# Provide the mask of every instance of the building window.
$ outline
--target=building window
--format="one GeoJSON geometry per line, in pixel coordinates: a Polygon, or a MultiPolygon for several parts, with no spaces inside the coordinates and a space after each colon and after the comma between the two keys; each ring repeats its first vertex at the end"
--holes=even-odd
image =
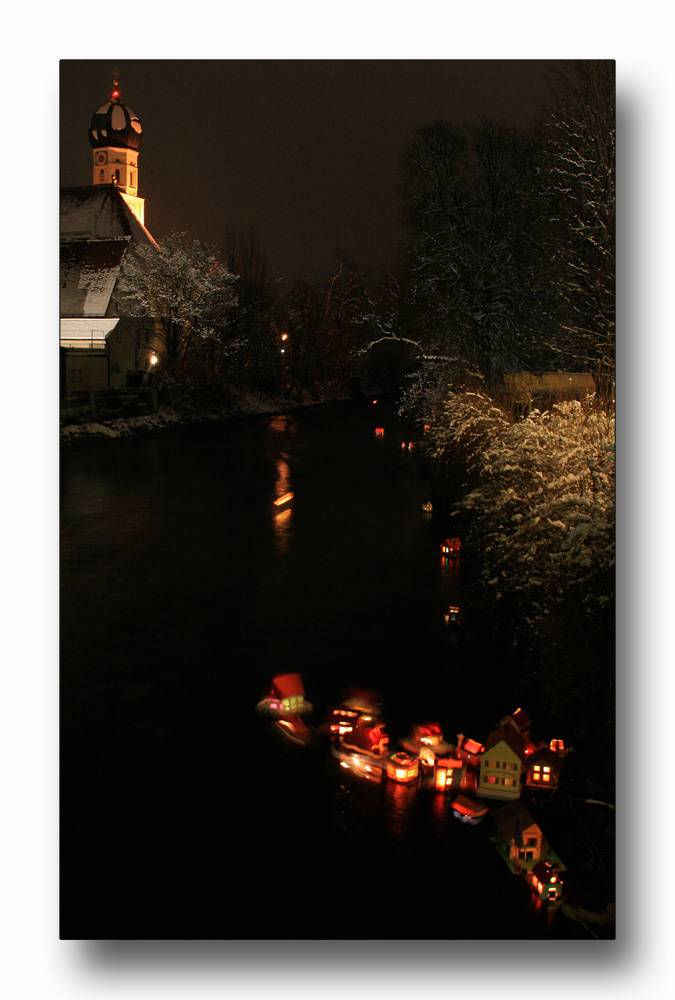
{"type": "Polygon", "coordinates": [[[535,837],[528,837],[525,842],[526,846],[536,846],[537,842],[537,838],[535,837]]]}
{"type": "Polygon", "coordinates": [[[503,785],[511,787],[516,785],[516,783],[515,779],[509,778],[503,778],[502,781],[503,785]]]}
{"type": "Polygon", "coordinates": [[[498,779],[496,776],[490,775],[485,775],[484,778],[484,782],[490,784],[496,784],[498,783],[498,779]]]}
{"type": "Polygon", "coordinates": [[[504,761],[503,766],[504,769],[515,770],[517,769],[517,763],[505,762],[504,761]]]}
{"type": "Polygon", "coordinates": [[[83,379],[83,370],[70,369],[69,380],[71,382],[81,382],[83,379]]]}
{"type": "Polygon", "coordinates": [[[100,171],[100,182],[101,184],[104,180],[104,171],[102,168],[100,171]]]}
{"type": "Polygon", "coordinates": [[[132,170],[130,173],[130,186],[134,187],[134,174],[132,170]]]}
{"type": "Polygon", "coordinates": [[[491,760],[486,760],[485,763],[485,767],[490,768],[497,769],[501,766],[499,761],[491,760]]]}

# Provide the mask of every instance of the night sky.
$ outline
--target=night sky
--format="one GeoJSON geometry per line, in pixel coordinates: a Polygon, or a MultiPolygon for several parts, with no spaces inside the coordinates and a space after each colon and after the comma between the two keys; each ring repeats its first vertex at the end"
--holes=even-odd
{"type": "Polygon", "coordinates": [[[550,92],[550,72],[562,63],[542,60],[371,60],[62,60],[60,64],[60,183],[63,187],[92,184],[92,162],[87,130],[92,113],[108,99],[116,67],[122,100],[138,115],[144,130],[139,159],[139,195],[145,198],[146,226],[157,240],[177,230],[209,243],[220,243],[228,229],[254,228],[268,253],[273,278],[321,280],[330,274],[334,251],[344,250],[367,268],[374,280],[394,263],[402,234],[398,191],[400,158],[404,144],[415,129],[438,118],[461,123],[485,116],[526,127],[550,92]]]}

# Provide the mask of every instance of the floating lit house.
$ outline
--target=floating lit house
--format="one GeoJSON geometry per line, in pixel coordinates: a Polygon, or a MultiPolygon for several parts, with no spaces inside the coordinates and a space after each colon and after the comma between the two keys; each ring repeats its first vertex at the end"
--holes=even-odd
{"type": "Polygon", "coordinates": [[[387,760],[386,773],[388,779],[401,783],[410,783],[418,779],[419,771],[419,759],[403,751],[399,751],[391,755],[387,760]]]}
{"type": "Polygon", "coordinates": [[[423,503],[422,508],[425,513],[431,513],[433,510],[433,505],[431,501],[426,501],[428,502],[423,503]]]}
{"type": "Polygon", "coordinates": [[[487,806],[463,795],[459,795],[451,802],[451,808],[454,816],[462,822],[469,825],[476,825],[483,821],[488,812],[487,806]]]}
{"type": "Polygon", "coordinates": [[[434,775],[434,788],[438,791],[459,791],[465,786],[466,768],[466,762],[456,757],[439,757],[436,761],[434,775]]]}
{"type": "Polygon", "coordinates": [[[329,709],[326,718],[326,725],[331,736],[340,736],[353,731],[359,717],[359,711],[355,709],[342,706],[339,706],[329,709]]]}
{"type": "Polygon", "coordinates": [[[449,627],[458,627],[461,623],[461,608],[457,605],[450,605],[444,613],[444,622],[449,627]]]}
{"type": "Polygon", "coordinates": [[[520,793],[523,764],[526,754],[527,742],[515,728],[507,723],[491,733],[485,745],[485,750],[480,762],[478,793],[481,797],[490,797],[509,800],[519,797],[520,793]]]}
{"type": "Polygon", "coordinates": [[[363,754],[367,754],[373,757],[382,758],[386,757],[389,738],[385,730],[385,724],[380,720],[375,720],[361,716],[352,731],[341,736],[340,743],[346,750],[350,750],[363,754]]]}
{"type": "Polygon", "coordinates": [[[559,900],[562,896],[563,880],[561,876],[561,869],[543,858],[536,863],[526,878],[537,895],[546,901],[552,901],[559,900]]]}
{"type": "Polygon", "coordinates": [[[546,747],[536,750],[526,757],[525,783],[529,788],[557,789],[559,784],[561,761],[558,755],[546,747]]]}
{"type": "Polygon", "coordinates": [[[441,551],[444,556],[455,556],[459,555],[461,547],[461,540],[456,537],[451,538],[447,538],[440,544],[441,551]]]}
{"type": "Polygon", "coordinates": [[[273,715],[294,713],[299,715],[312,711],[312,706],[306,699],[302,679],[300,673],[290,673],[276,676],[273,680],[269,692],[258,704],[258,711],[273,715]]]}
{"type": "Polygon", "coordinates": [[[384,427],[376,427],[375,430],[375,435],[379,437],[385,436],[384,435],[384,427]]]}
{"type": "Polygon", "coordinates": [[[535,863],[547,854],[548,844],[541,829],[520,800],[499,808],[492,816],[503,848],[505,848],[505,859],[514,873],[532,869],[535,863]]]}
{"type": "Polygon", "coordinates": [[[481,757],[485,749],[485,747],[477,741],[469,738],[460,733],[457,737],[456,757],[466,762],[469,766],[477,768],[480,764],[481,757]]]}
{"type": "Polygon", "coordinates": [[[444,740],[443,730],[438,722],[431,722],[421,725],[417,725],[412,728],[409,736],[400,740],[401,746],[408,752],[418,755],[424,750],[430,750],[433,756],[448,753],[451,748],[451,744],[444,740]]]}

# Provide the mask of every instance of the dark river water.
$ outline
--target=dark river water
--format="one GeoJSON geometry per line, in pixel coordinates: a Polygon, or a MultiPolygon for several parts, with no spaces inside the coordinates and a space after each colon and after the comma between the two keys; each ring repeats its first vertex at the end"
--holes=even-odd
{"type": "Polygon", "coordinates": [[[442,609],[464,598],[458,567],[443,565],[439,544],[454,526],[421,510],[429,488],[412,451],[400,447],[419,433],[396,418],[394,402],[368,400],[137,439],[122,439],[68,449],[62,454],[61,649],[61,935],[65,938],[255,938],[434,939],[567,937],[565,923],[538,907],[525,883],[510,872],[487,839],[487,824],[467,828],[452,818],[447,798],[410,787],[362,784],[340,769],[325,743],[300,747],[269,731],[254,707],[276,673],[301,672],[315,725],[354,683],[378,689],[392,749],[414,724],[438,720],[451,742],[460,731],[481,741],[501,717],[515,709],[499,655],[471,630],[470,608],[460,635],[446,631],[442,609]],[[289,489],[295,493],[291,510],[277,513],[272,500],[289,489]]]}

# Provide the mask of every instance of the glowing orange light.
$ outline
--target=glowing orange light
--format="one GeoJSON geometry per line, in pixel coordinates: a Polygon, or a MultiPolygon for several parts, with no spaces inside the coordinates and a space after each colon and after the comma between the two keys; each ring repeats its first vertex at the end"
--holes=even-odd
{"type": "Polygon", "coordinates": [[[425,423],[424,426],[424,432],[427,433],[431,430],[431,424],[429,423],[425,423]]]}
{"type": "Polygon", "coordinates": [[[281,340],[285,342],[288,338],[288,334],[287,333],[283,333],[281,336],[281,340]]]}
{"type": "Polygon", "coordinates": [[[446,786],[447,780],[447,769],[443,768],[438,768],[436,772],[435,781],[435,787],[439,790],[444,790],[446,786]]]}
{"type": "Polygon", "coordinates": [[[374,399],[373,401],[373,405],[376,405],[378,401],[376,400],[378,399],[374,399]]]}
{"type": "Polygon", "coordinates": [[[293,499],[294,493],[292,492],[287,492],[275,500],[274,503],[277,506],[283,505],[293,499]]]}
{"type": "MultiPolygon", "coordinates": [[[[557,880],[556,876],[552,874],[551,879],[551,883],[555,883],[557,880]]],[[[568,887],[569,889],[569,884],[568,887]]]]}
{"type": "Polygon", "coordinates": [[[382,427],[376,427],[375,432],[376,436],[384,436],[384,428],[382,427]]]}
{"type": "Polygon", "coordinates": [[[405,450],[406,446],[405,442],[402,442],[401,446],[402,450],[405,450]]]}

